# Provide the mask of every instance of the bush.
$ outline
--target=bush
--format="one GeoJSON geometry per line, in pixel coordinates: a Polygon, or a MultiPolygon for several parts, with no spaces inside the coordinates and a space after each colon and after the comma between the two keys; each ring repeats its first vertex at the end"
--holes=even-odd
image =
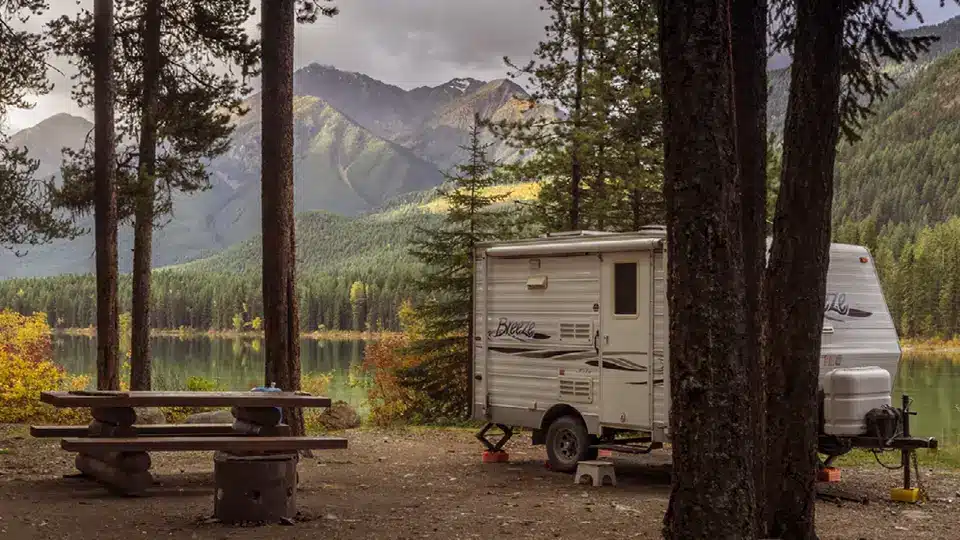
{"type": "Polygon", "coordinates": [[[420,358],[402,353],[410,343],[406,336],[388,336],[381,340],[368,344],[365,349],[363,367],[370,376],[368,399],[370,406],[369,420],[376,425],[385,426],[402,421],[417,421],[418,404],[423,400],[416,390],[401,384],[399,376],[403,371],[418,364],[420,358]]]}
{"type": "Polygon", "coordinates": [[[31,316],[25,316],[5,309],[0,315],[0,423],[48,422],[55,423],[82,423],[89,420],[88,413],[82,409],[58,409],[40,402],[41,391],[76,390],[87,388],[89,377],[68,375],[63,368],[50,359],[52,353],[51,334],[46,314],[38,313],[31,316]]]}
{"type": "MultiPolygon", "coordinates": [[[[333,378],[333,374],[321,373],[316,374],[309,374],[301,376],[301,390],[316,396],[320,396],[325,395],[333,378]]],[[[307,432],[313,432],[324,431],[319,419],[324,409],[304,408],[304,421],[307,432]]]]}

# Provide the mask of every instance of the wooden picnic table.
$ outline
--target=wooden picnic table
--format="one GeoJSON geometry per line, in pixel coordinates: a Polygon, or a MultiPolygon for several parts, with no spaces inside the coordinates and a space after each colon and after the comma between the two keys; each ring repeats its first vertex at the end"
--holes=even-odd
{"type": "Polygon", "coordinates": [[[296,466],[299,450],[347,448],[347,440],[342,438],[289,436],[290,427],[281,422],[283,408],[329,407],[331,399],[300,392],[277,392],[74,391],[68,392],[41,392],[41,401],[60,408],[89,408],[94,419],[82,437],[84,426],[31,426],[34,436],[72,436],[60,440],[64,450],[77,452],[76,465],[83,475],[94,479],[116,492],[127,495],[142,495],[153,482],[149,469],[152,463],[148,451],[215,451],[214,468],[216,487],[214,503],[216,516],[225,522],[266,521],[295,516],[296,466]],[[233,424],[183,425],[137,426],[136,407],[230,407],[235,420],[233,424]]]}

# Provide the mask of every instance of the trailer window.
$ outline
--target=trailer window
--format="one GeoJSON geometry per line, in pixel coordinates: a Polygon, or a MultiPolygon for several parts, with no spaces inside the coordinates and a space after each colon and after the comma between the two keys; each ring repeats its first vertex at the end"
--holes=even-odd
{"type": "Polygon", "coordinates": [[[637,295],[638,291],[637,263],[632,262],[628,263],[615,263],[614,268],[614,315],[638,315],[637,307],[638,303],[637,295]]]}

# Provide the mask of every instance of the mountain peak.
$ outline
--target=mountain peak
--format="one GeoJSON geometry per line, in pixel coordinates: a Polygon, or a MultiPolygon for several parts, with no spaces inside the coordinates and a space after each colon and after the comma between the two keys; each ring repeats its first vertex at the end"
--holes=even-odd
{"type": "Polygon", "coordinates": [[[447,88],[454,89],[462,93],[467,93],[485,85],[485,82],[472,78],[467,77],[465,78],[455,78],[442,85],[441,88],[447,88]]]}
{"type": "Polygon", "coordinates": [[[59,113],[45,119],[33,126],[22,130],[14,134],[10,139],[10,144],[15,147],[28,147],[33,151],[42,152],[45,158],[47,154],[59,156],[62,146],[73,147],[76,141],[82,141],[94,126],[91,122],[84,118],[66,113],[59,113]]]}
{"type": "Polygon", "coordinates": [[[32,132],[50,129],[76,128],[81,129],[88,128],[92,128],[93,124],[85,118],[67,113],[58,113],[48,117],[31,127],[26,128],[20,131],[13,136],[14,138],[32,132]]]}

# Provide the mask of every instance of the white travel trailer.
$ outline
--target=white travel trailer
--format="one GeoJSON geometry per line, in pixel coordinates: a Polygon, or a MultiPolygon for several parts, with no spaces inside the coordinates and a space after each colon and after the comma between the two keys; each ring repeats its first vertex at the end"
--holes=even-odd
{"type": "MultiPolygon", "coordinates": [[[[530,428],[535,444],[546,444],[552,469],[571,472],[581,460],[593,458],[599,448],[643,454],[669,441],[670,388],[665,232],[664,227],[651,227],[630,233],[575,232],[555,234],[528,240],[482,244],[476,250],[474,318],[473,417],[488,423],[477,436],[491,450],[499,450],[516,427],[530,428]],[[483,437],[493,424],[504,430],[504,438],[494,446],[483,437]]],[[[892,381],[896,375],[901,352],[895,328],[884,299],[872,260],[866,248],[833,243],[827,285],[821,355],[820,383],[825,393],[825,417],[820,449],[829,455],[840,455],[854,446],[878,447],[878,433],[888,442],[902,426],[903,413],[889,407],[892,381]]],[[[932,438],[910,444],[912,448],[937,444],[932,438]]]]}

